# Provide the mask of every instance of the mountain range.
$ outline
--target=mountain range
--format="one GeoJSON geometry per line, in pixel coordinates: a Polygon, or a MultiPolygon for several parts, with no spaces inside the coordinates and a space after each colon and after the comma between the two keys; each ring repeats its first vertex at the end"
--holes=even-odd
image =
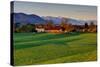
{"type": "Polygon", "coordinates": [[[84,21],[86,20],[80,20],[71,18],[59,17],[45,16],[41,16],[41,17],[37,15],[33,14],[17,13],[11,13],[12,18],[13,16],[13,21],[14,23],[18,23],[27,24],[27,23],[34,24],[43,24],[47,22],[49,20],[50,20],[55,24],[60,24],[62,21],[63,20],[67,21],[67,23],[70,23],[74,25],[83,25],[87,22],[89,25],[91,21],[95,23],[93,24],[97,24],[97,21],[95,20],[90,20],[84,21]]]}
{"type": "Polygon", "coordinates": [[[28,23],[32,24],[37,23],[45,23],[46,21],[39,16],[34,14],[30,14],[30,15],[23,13],[12,13],[11,16],[13,16],[13,21],[16,23],[24,23],[24,24],[28,23]]]}

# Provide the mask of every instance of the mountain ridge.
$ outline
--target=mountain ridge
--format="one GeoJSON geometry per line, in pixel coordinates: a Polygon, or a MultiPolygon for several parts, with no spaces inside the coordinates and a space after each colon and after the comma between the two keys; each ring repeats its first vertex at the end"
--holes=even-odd
{"type": "Polygon", "coordinates": [[[84,21],[86,20],[80,20],[71,18],[59,17],[45,16],[39,16],[35,14],[31,14],[19,13],[11,13],[11,17],[12,15],[15,23],[19,23],[28,24],[26,23],[35,24],[43,24],[47,22],[49,20],[53,21],[54,24],[60,24],[61,23],[63,19],[68,23],[71,23],[73,25],[83,25],[87,22],[89,25],[91,21],[93,21],[97,26],[97,21],[96,20],[90,20],[84,21]]]}

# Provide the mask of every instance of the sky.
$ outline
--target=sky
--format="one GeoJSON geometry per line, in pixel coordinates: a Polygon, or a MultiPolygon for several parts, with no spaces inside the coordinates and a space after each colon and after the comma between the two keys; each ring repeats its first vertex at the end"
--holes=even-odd
{"type": "Polygon", "coordinates": [[[35,14],[41,16],[47,16],[60,17],[73,18],[83,20],[97,20],[97,7],[96,6],[92,6],[80,5],[75,5],[63,4],[59,4],[45,3],[31,2],[16,1],[14,3],[14,12],[17,13],[22,13],[31,14],[35,14]]]}

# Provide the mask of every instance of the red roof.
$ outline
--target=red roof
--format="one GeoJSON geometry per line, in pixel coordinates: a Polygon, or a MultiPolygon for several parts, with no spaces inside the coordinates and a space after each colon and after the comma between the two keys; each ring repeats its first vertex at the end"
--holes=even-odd
{"type": "Polygon", "coordinates": [[[54,27],[48,27],[44,29],[46,30],[60,30],[62,28],[60,26],[56,26],[54,27]]]}

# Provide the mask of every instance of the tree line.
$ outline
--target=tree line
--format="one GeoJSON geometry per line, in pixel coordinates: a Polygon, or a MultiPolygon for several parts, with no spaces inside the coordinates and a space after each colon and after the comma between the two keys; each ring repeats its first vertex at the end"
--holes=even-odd
{"type": "MultiPolygon", "coordinates": [[[[62,21],[59,25],[62,29],[62,31],[69,32],[97,32],[97,25],[95,25],[92,21],[89,25],[87,22],[83,25],[73,25],[69,23],[63,22],[62,21]]],[[[13,32],[37,32],[36,28],[37,26],[38,25],[42,27],[43,28],[48,27],[52,27],[56,25],[51,21],[49,21],[45,24],[29,24],[28,22],[28,24],[14,23],[13,24],[13,32]]]]}

